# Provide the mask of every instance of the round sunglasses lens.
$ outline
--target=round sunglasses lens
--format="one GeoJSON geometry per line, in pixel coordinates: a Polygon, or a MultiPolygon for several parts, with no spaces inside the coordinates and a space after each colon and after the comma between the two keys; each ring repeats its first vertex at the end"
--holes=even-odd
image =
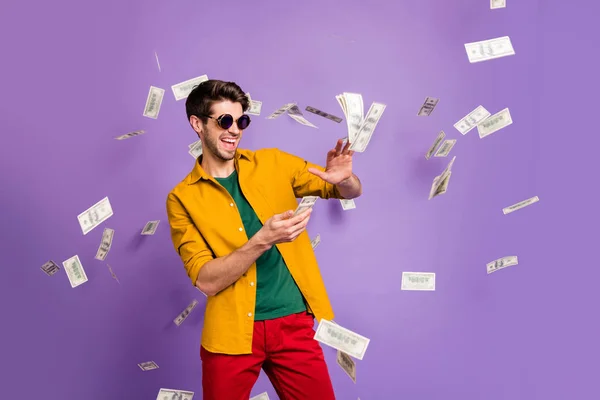
{"type": "Polygon", "coordinates": [[[238,125],[239,129],[245,129],[249,126],[250,122],[251,121],[249,116],[247,115],[242,115],[238,120],[238,125]]]}
{"type": "Polygon", "coordinates": [[[233,117],[230,115],[228,114],[224,114],[220,119],[219,123],[222,129],[228,129],[232,126],[233,122],[233,117]]]}

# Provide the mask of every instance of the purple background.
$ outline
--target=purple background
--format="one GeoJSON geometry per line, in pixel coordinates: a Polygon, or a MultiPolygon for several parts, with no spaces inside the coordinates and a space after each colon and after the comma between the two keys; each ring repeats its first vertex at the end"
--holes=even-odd
{"type": "MultiPolygon", "coordinates": [[[[201,399],[199,344],[205,299],[190,284],[170,240],[165,208],[166,193],[194,167],[186,147],[196,139],[185,118],[184,101],[175,102],[170,85],[201,75],[237,82],[264,106],[241,142],[245,148],[277,147],[322,164],[335,139],[346,135],[346,126],[304,112],[319,130],[302,126],[286,116],[271,121],[264,118],[285,103],[294,101],[343,116],[334,96],[345,91],[363,93],[366,110],[374,100],[388,105],[366,152],[355,156],[355,170],[365,188],[355,210],[343,212],[338,201],[318,203],[308,229],[311,237],[321,233],[322,242],[316,251],[338,323],[372,339],[363,361],[358,361],[356,385],[336,366],[334,349],[324,347],[338,399],[589,399],[595,397],[598,350],[597,242],[596,173],[590,166],[600,144],[594,116],[598,109],[596,9],[561,1],[508,1],[508,9],[490,10],[488,0],[434,1],[268,1],[86,2],[67,0],[34,3],[12,0],[3,2],[0,24],[2,47],[0,125],[3,141],[0,154],[2,254],[0,372],[2,398],[23,395],[30,399],[155,399],[160,387],[194,391],[201,399]],[[474,130],[462,137],[452,125],[480,104],[493,113],[509,106],[514,124],[482,140],[474,130]],[[427,201],[431,181],[447,165],[449,158],[425,160],[424,154],[441,129],[458,142],[451,154],[457,156],[447,194],[427,201]],[[510,35],[517,55],[470,65],[463,43],[510,35]],[[115,215],[84,237],[76,216],[107,195],[115,215]],[[436,292],[400,291],[401,271],[437,272],[436,292]],[[61,262],[78,253],[90,281],[71,290],[61,262]],[[158,120],[141,117],[150,84],[166,89],[158,120]],[[105,263],[94,259],[104,227],[115,228],[114,243],[105,263]],[[485,263],[507,255],[518,255],[520,264],[487,276],[485,263]],[[537,194],[541,202],[508,216],[500,209],[537,194]],[[430,118],[415,116],[426,95],[442,99],[430,118]],[[201,303],[179,329],[171,321],[196,297],[201,303]],[[143,237],[139,234],[147,220],[162,220],[155,236],[143,237]],[[50,278],[39,267],[52,258],[62,269],[50,278]],[[142,128],[147,134],[121,142],[113,137],[142,128]],[[153,359],[161,368],[143,373],[136,365],[153,359]],[[105,264],[110,263],[122,284],[112,279],[105,264]],[[163,71],[159,73],[154,56],[156,50],[163,71]]],[[[251,394],[267,390],[272,399],[278,398],[263,374],[251,394]]]]}

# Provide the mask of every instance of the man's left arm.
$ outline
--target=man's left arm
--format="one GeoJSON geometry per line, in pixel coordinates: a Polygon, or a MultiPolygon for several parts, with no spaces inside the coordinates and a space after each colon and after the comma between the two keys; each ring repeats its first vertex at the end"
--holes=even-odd
{"type": "Polygon", "coordinates": [[[360,181],[358,177],[352,172],[352,176],[342,181],[336,185],[334,185],[337,189],[341,196],[345,199],[351,199],[359,197],[362,193],[362,186],[360,181]]]}

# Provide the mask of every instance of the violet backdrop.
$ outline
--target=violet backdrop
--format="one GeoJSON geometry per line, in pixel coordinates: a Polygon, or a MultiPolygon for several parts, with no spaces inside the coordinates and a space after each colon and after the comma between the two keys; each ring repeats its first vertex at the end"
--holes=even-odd
{"type": "MultiPolygon", "coordinates": [[[[308,230],[311,238],[320,233],[323,243],[315,250],[339,324],[372,339],[363,361],[357,361],[357,384],[353,383],[335,362],[335,349],[323,347],[338,399],[487,400],[594,399],[598,355],[597,290],[597,223],[595,175],[590,159],[600,144],[593,119],[598,88],[595,32],[597,3],[575,6],[562,1],[509,1],[506,9],[491,10],[487,0],[435,1],[235,1],[78,1],[29,2],[10,0],[3,3],[0,24],[2,47],[0,125],[3,141],[0,159],[2,241],[0,376],[2,398],[55,399],[155,399],[159,388],[190,390],[202,399],[199,348],[205,298],[192,287],[170,240],[165,204],[166,195],[194,166],[186,146],[196,139],[186,120],[184,101],[175,101],[170,85],[204,74],[212,78],[236,81],[264,106],[245,133],[242,148],[278,147],[321,164],[337,139],[346,135],[347,127],[305,112],[318,129],[302,126],[286,116],[270,121],[264,117],[291,100],[343,116],[334,96],[345,91],[363,93],[366,110],[374,100],[388,105],[366,152],[355,155],[355,171],[365,187],[355,210],[343,211],[337,200],[317,202],[308,230]],[[452,125],[480,104],[493,113],[509,106],[514,124],[482,140],[474,130],[463,137],[452,125]],[[440,130],[458,141],[450,156],[457,156],[447,194],[427,201],[430,184],[450,159],[423,157],[440,130]],[[511,38],[517,55],[470,65],[463,44],[507,35],[511,38]],[[76,216],[107,195],[115,215],[84,237],[76,216]],[[401,271],[436,272],[435,292],[400,291],[401,271]],[[90,281],[72,290],[61,262],[78,253],[90,281]],[[150,84],[166,90],[157,121],[141,116],[150,84]],[[94,259],[105,226],[115,229],[114,243],[105,263],[94,259]],[[518,255],[520,264],[487,276],[486,263],[507,255],[518,255]],[[541,202],[505,216],[502,208],[537,194],[541,202]],[[426,96],[441,98],[431,117],[415,116],[426,96]],[[179,328],[172,320],[195,298],[201,303],[179,328]],[[62,266],[57,274],[48,278],[39,267],[50,259],[62,266]],[[156,235],[140,236],[145,222],[161,219],[156,235]],[[119,142],[114,137],[141,128],[147,134],[119,142]],[[143,373],[136,364],[153,359],[161,368],[143,373]],[[121,284],[112,279],[106,265],[110,263],[121,284]]],[[[262,373],[251,394],[267,391],[272,399],[278,398],[262,373]]]]}

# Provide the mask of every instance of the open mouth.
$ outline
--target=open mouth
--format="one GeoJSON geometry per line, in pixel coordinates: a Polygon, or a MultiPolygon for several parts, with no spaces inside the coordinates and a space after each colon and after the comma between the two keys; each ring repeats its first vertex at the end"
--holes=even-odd
{"type": "Polygon", "coordinates": [[[235,150],[236,143],[236,139],[226,138],[220,140],[223,146],[226,150],[235,150]]]}

